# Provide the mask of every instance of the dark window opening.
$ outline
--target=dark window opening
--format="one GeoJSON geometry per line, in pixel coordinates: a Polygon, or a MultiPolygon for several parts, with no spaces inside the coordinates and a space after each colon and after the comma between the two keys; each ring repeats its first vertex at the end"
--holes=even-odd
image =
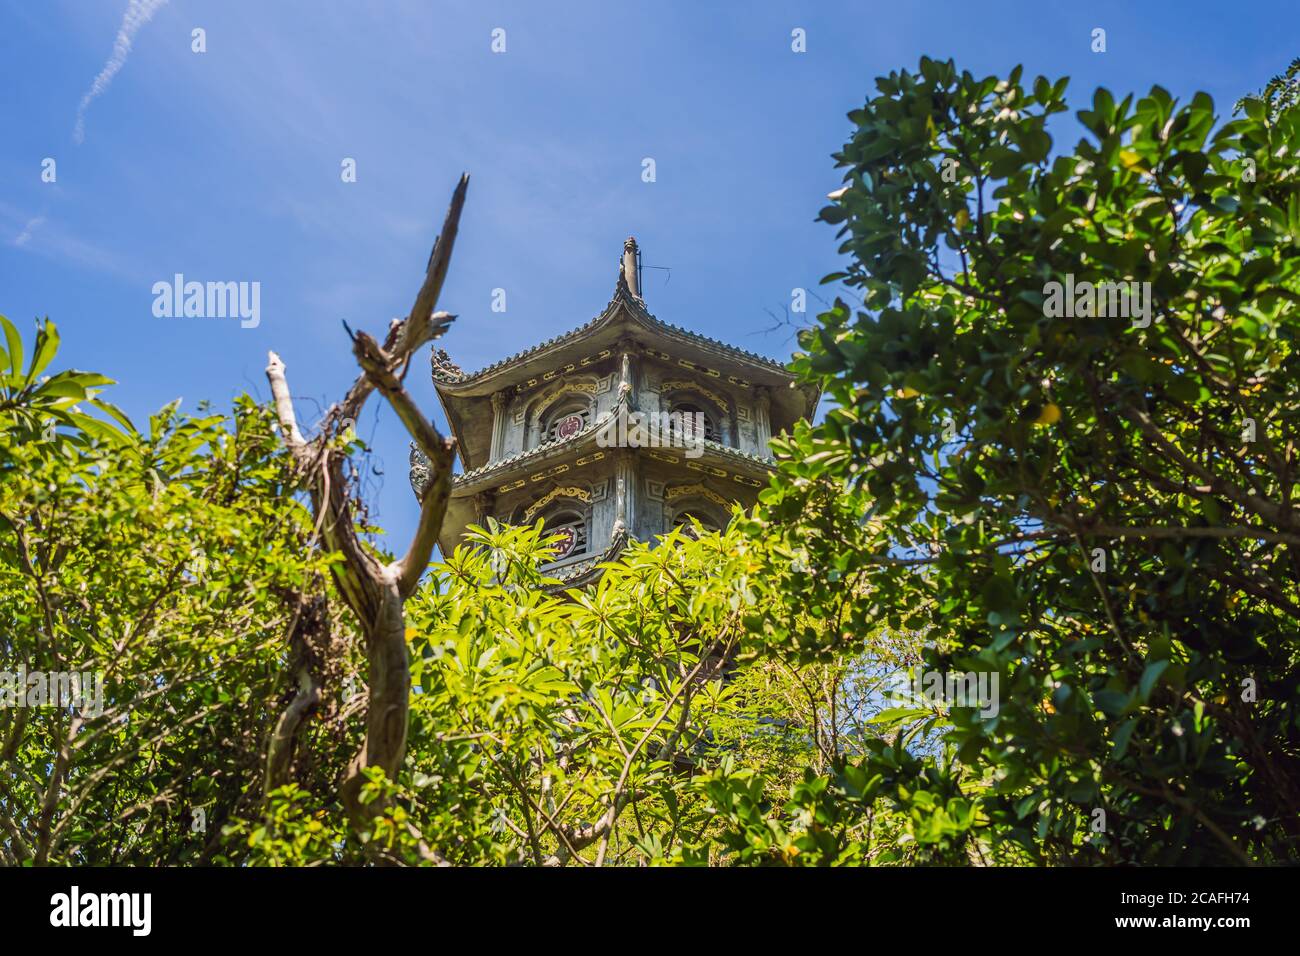
{"type": "Polygon", "coordinates": [[[698,510],[689,509],[679,512],[675,517],[673,523],[673,529],[680,529],[682,533],[693,538],[697,536],[692,518],[699,523],[704,530],[710,532],[716,532],[722,530],[719,524],[711,514],[698,510]]]}
{"type": "Polygon", "coordinates": [[[558,540],[554,540],[549,546],[553,552],[550,561],[556,562],[587,553],[589,544],[588,521],[584,516],[568,511],[557,513],[544,519],[544,537],[559,535],[558,540]]]}
{"type": "Polygon", "coordinates": [[[696,405],[688,403],[676,403],[670,409],[670,427],[689,441],[697,441],[701,439],[714,442],[720,442],[720,437],[712,417],[696,405]],[[702,434],[698,429],[702,428],[702,434]]]}

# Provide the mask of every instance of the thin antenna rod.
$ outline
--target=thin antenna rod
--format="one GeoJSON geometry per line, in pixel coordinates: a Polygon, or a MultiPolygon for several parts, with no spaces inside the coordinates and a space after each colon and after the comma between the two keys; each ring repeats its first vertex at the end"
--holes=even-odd
{"type": "Polygon", "coordinates": [[[647,268],[665,271],[668,275],[665,282],[665,285],[669,284],[671,279],[671,267],[655,266],[646,266],[643,268],[647,268]]]}

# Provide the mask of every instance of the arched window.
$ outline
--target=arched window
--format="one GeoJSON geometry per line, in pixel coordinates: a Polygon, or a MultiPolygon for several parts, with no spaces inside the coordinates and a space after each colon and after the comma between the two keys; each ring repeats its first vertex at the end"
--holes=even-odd
{"type": "Polygon", "coordinates": [[[541,428],[541,441],[545,443],[566,440],[573,437],[588,428],[591,423],[592,411],[590,402],[582,398],[560,401],[553,409],[547,412],[541,428]]]}
{"type": "Polygon", "coordinates": [[[589,542],[589,520],[585,515],[575,510],[565,508],[548,514],[543,519],[544,536],[558,535],[559,539],[551,543],[552,554],[551,561],[558,562],[587,553],[589,542]]]}
{"type": "Polygon", "coordinates": [[[670,407],[670,426],[674,432],[679,433],[688,441],[697,441],[701,439],[714,442],[721,440],[713,417],[706,411],[694,403],[686,402],[675,402],[670,407]]]}
{"type": "Polygon", "coordinates": [[[692,537],[696,535],[694,522],[698,521],[705,531],[713,532],[720,531],[722,527],[715,515],[708,510],[696,507],[687,507],[676,513],[673,519],[672,526],[674,530],[680,529],[684,535],[692,537]]]}

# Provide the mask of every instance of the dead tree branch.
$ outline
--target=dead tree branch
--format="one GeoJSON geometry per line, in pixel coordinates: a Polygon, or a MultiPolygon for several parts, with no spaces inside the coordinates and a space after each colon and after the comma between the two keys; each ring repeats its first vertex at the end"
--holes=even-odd
{"type": "MultiPolygon", "coordinates": [[[[455,448],[420,411],[402,385],[413,352],[444,333],[455,316],[434,310],[448,271],[469,180],[463,175],[453,194],[443,226],[430,254],[425,275],[409,316],[391,324],[382,346],[364,332],[352,333],[353,351],[361,371],[342,402],[329,410],[321,434],[307,442],[299,430],[283,361],[272,351],[266,370],[283,439],[302,473],[326,548],[343,556],[331,569],[337,588],[359,622],[365,636],[369,689],[365,741],[345,775],[342,796],[356,826],[361,829],[383,806],[363,807],[359,799],[365,769],[378,768],[395,781],[405,756],[410,684],[404,608],[428,563],[449,499],[455,448]],[[370,393],[380,391],[431,463],[431,478],[422,505],[418,529],[402,558],[385,564],[364,547],[356,528],[344,473],[345,454],[332,442],[336,434],[358,418],[370,393]]],[[[283,766],[268,766],[268,782],[282,779],[283,766]]],[[[283,747],[270,755],[283,762],[283,747]]]]}

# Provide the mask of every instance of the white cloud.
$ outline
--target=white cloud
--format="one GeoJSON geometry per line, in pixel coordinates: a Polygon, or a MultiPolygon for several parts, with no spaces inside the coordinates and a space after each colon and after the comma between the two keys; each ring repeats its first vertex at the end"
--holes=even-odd
{"type": "Polygon", "coordinates": [[[30,241],[33,231],[45,222],[45,217],[36,217],[28,220],[19,235],[14,238],[13,245],[18,246],[24,246],[30,241]]]}
{"type": "Polygon", "coordinates": [[[26,255],[35,255],[79,268],[101,272],[131,283],[140,284],[153,281],[148,271],[140,269],[136,263],[123,256],[117,244],[101,245],[80,239],[61,226],[56,218],[52,219],[45,215],[33,215],[31,211],[19,209],[0,200],[0,237],[14,236],[0,240],[9,247],[22,250],[26,255]]]}
{"type": "Polygon", "coordinates": [[[95,78],[79,104],[73,136],[77,144],[84,142],[85,130],[85,115],[92,101],[107,89],[115,75],[124,64],[131,50],[133,39],[138,32],[168,0],[130,0],[116,37],[111,55],[101,71],[95,78]]]}

